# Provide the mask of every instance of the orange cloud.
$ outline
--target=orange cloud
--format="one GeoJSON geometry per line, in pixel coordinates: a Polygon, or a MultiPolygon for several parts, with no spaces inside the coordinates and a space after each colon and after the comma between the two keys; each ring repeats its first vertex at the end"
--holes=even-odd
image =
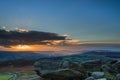
{"type": "Polygon", "coordinates": [[[0,49],[4,51],[58,51],[64,49],[61,47],[57,47],[45,45],[14,45],[16,46],[11,46],[7,48],[6,47],[2,47],[1,45],[0,49]]]}

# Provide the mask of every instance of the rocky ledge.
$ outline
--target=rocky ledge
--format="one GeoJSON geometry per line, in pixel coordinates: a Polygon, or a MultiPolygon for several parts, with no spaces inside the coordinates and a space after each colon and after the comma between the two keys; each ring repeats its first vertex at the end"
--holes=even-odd
{"type": "Polygon", "coordinates": [[[36,73],[42,78],[39,80],[120,80],[120,60],[111,60],[103,64],[101,60],[93,60],[82,62],[81,63],[69,61],[55,60],[38,60],[40,61],[36,61],[34,65],[36,73]]]}

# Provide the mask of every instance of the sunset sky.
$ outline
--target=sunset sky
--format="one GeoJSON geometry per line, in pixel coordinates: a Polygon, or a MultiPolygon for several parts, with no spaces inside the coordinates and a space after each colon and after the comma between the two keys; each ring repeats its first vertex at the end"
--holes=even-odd
{"type": "MultiPolygon", "coordinates": [[[[66,35],[70,38],[68,39],[73,39],[73,42],[69,41],[66,43],[75,43],[79,40],[81,42],[104,42],[102,43],[108,42],[119,43],[120,41],[120,0],[0,0],[0,28],[6,30],[25,29],[25,30],[45,32],[55,33],[60,36],[63,37],[65,37],[62,35],[66,35]]],[[[20,48],[29,48],[25,45],[20,48]]],[[[15,47],[19,49],[20,47],[17,43],[18,47],[15,47]]],[[[3,46],[2,41],[0,44],[3,46]]],[[[56,41],[55,41],[51,43],[56,43],[56,41]]],[[[29,44],[31,45],[32,44],[33,46],[33,43],[29,44]]],[[[44,43],[46,41],[45,39],[44,43]]],[[[3,48],[1,47],[0,47],[1,49],[3,48]]],[[[57,43],[59,42],[58,40],[57,43]]]]}

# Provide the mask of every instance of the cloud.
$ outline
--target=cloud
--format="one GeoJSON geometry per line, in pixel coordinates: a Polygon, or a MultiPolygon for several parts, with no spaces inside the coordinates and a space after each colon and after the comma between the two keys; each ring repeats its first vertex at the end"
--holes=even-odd
{"type": "Polygon", "coordinates": [[[39,45],[43,45],[52,44],[53,40],[54,41],[60,40],[59,41],[61,40],[62,41],[66,40],[66,36],[61,36],[55,33],[46,32],[36,31],[31,31],[23,29],[18,29],[13,31],[9,30],[0,29],[0,46],[9,47],[15,45],[19,45],[19,44],[23,45],[21,44],[25,45],[23,44],[28,45],[35,45],[33,44],[37,45],[35,44],[39,45]]]}

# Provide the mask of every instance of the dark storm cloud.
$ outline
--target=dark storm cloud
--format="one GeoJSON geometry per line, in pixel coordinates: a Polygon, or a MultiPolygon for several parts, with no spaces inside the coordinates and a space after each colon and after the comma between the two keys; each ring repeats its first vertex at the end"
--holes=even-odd
{"type": "Polygon", "coordinates": [[[26,31],[28,32],[24,31],[26,32],[22,31],[9,31],[0,29],[0,45],[3,46],[8,47],[12,45],[24,44],[28,45],[37,44],[46,44],[51,42],[47,42],[48,39],[48,41],[53,40],[65,40],[66,37],[65,36],[61,36],[55,33],[44,32],[34,31],[26,31]]]}

